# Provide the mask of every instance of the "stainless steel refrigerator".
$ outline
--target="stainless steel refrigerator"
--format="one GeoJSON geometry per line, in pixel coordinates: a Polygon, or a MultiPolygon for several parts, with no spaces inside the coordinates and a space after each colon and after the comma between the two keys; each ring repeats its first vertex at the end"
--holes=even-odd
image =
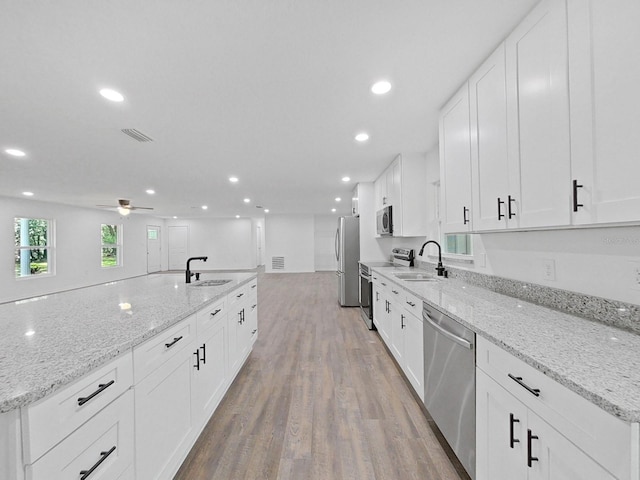
{"type": "Polygon", "coordinates": [[[338,301],[341,306],[351,306],[355,307],[359,306],[359,255],[360,251],[359,246],[359,219],[355,217],[339,217],[335,241],[335,248],[337,264],[337,269],[336,274],[338,278],[338,301]]]}

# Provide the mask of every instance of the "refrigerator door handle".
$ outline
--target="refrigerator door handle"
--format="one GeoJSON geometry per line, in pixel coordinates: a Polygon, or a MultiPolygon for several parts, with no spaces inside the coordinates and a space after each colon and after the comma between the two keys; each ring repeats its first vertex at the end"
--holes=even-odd
{"type": "Polygon", "coordinates": [[[336,230],[335,241],[335,248],[336,260],[339,261],[339,229],[336,230]]]}

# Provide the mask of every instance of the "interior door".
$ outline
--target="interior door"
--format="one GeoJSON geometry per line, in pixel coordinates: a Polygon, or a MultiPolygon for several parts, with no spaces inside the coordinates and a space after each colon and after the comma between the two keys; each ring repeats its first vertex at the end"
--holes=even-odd
{"type": "Polygon", "coordinates": [[[161,251],[160,230],[160,226],[147,226],[147,273],[157,272],[161,270],[161,251]]]}
{"type": "Polygon", "coordinates": [[[184,270],[186,267],[186,261],[188,257],[188,226],[169,226],[168,231],[169,269],[172,270],[184,270]]]}

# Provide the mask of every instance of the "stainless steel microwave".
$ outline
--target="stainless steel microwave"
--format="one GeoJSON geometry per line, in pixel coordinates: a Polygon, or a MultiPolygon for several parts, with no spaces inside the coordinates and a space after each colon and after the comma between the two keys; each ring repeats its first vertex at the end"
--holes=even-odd
{"type": "Polygon", "coordinates": [[[377,212],[376,221],[377,230],[377,234],[383,236],[393,236],[392,210],[392,206],[387,206],[377,212]]]}

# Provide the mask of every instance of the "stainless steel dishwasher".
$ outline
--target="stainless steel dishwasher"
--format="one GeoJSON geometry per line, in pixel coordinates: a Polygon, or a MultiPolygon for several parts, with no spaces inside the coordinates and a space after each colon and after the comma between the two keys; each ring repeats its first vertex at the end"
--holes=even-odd
{"type": "Polygon", "coordinates": [[[471,478],[475,477],[475,333],[441,312],[423,302],[424,340],[425,406],[445,438],[471,478]]]}

